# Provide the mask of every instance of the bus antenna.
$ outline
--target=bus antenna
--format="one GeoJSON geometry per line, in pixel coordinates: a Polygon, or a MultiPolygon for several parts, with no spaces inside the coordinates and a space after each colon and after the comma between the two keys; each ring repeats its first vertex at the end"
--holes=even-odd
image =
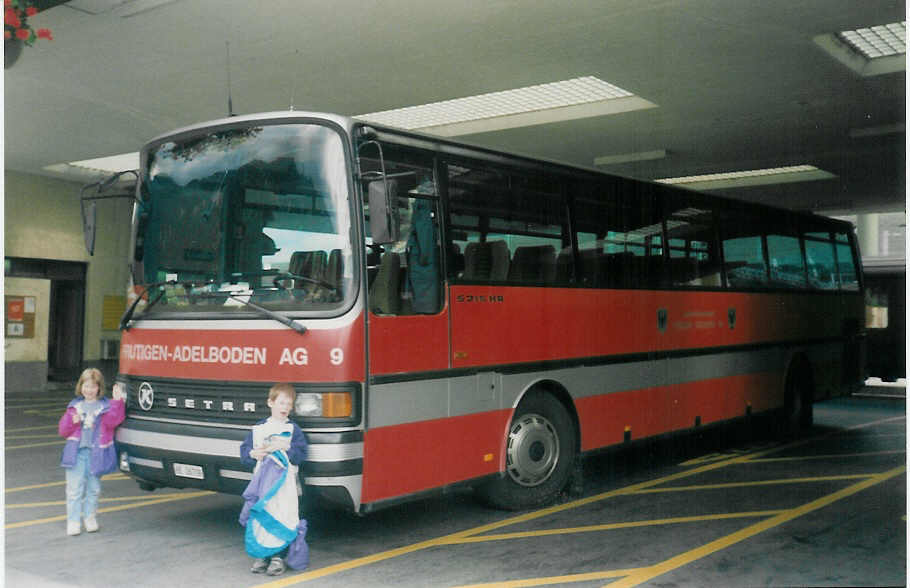
{"type": "MultiPolygon", "coordinates": [[[[296,80],[297,80],[296,76],[292,76],[292,82],[290,100],[289,110],[293,112],[295,109],[294,105],[296,88],[296,80]]],[[[298,60],[299,54],[299,48],[295,52],[295,62],[299,61],[298,60]]]]}
{"type": "Polygon", "coordinates": [[[230,60],[229,41],[226,41],[226,72],[227,88],[228,110],[228,117],[232,117],[235,116],[233,112],[231,90],[230,64],[230,60]]]}

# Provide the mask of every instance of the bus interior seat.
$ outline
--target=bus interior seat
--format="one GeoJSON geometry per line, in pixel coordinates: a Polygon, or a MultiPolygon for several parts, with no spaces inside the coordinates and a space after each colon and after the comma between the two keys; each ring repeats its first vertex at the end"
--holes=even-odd
{"type": "Polygon", "coordinates": [[[516,248],[509,271],[508,281],[519,282],[549,283],[554,280],[556,272],[556,255],[555,248],[551,245],[540,245],[536,246],[521,246],[516,248]]]}
{"type": "Polygon", "coordinates": [[[401,267],[400,254],[393,252],[386,252],[382,254],[379,270],[370,288],[370,310],[376,314],[396,315],[400,312],[400,295],[401,267]]]}
{"type": "Polygon", "coordinates": [[[604,256],[600,250],[596,249],[583,249],[579,251],[580,259],[582,282],[589,286],[601,286],[601,278],[602,260],[604,256]]]}
{"type": "Polygon", "coordinates": [[[612,288],[620,288],[629,287],[632,281],[631,276],[634,272],[636,263],[632,252],[619,252],[602,255],[597,261],[599,281],[597,285],[612,288]]]}
{"type": "Polygon", "coordinates": [[[502,240],[485,242],[472,242],[467,245],[464,252],[465,266],[463,278],[467,280],[479,280],[502,281],[506,280],[509,274],[510,260],[510,254],[507,244],[502,240]]]}
{"type": "MultiPolygon", "coordinates": [[[[313,251],[299,251],[293,253],[290,260],[288,269],[289,273],[315,279],[322,279],[324,275],[327,261],[327,255],[325,251],[321,250],[313,251]]],[[[306,286],[307,282],[302,280],[296,280],[294,284],[294,288],[302,288],[306,286]]]]}
{"type": "Polygon", "coordinates": [[[461,275],[465,270],[465,257],[457,243],[449,242],[450,247],[447,252],[447,266],[449,275],[461,275]]]}
{"type": "Polygon", "coordinates": [[[571,246],[560,251],[556,258],[556,264],[555,277],[556,283],[565,284],[573,277],[573,273],[574,259],[571,246]]]}
{"type": "Polygon", "coordinates": [[[336,293],[340,294],[342,284],[343,268],[343,259],[341,249],[334,249],[329,253],[324,277],[324,281],[336,289],[336,293]]]}

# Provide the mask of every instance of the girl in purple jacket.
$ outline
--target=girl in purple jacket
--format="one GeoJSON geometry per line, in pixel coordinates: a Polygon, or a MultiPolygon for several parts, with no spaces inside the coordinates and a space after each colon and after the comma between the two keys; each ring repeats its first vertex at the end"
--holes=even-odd
{"type": "Polygon", "coordinates": [[[75,389],[76,398],[70,402],[58,425],[59,434],[66,438],[61,464],[65,469],[67,509],[67,534],[71,536],[80,534],[83,518],[86,532],[95,532],[99,528],[96,515],[100,490],[100,477],[117,469],[117,457],[113,439],[115,429],[125,418],[125,396],[119,384],[115,385],[111,401],[104,397],[105,390],[104,377],[98,369],[88,368],[82,372],[75,389]]]}

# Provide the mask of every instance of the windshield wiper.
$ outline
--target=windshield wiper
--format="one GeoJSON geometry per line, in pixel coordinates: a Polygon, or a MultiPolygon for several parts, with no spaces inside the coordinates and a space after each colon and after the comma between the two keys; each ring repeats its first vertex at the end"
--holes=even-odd
{"type": "MultiPolygon", "coordinates": [[[[146,284],[142,293],[138,295],[134,301],[124,313],[121,318],[119,325],[119,330],[129,330],[129,325],[135,310],[139,303],[143,298],[152,288],[164,286],[169,284],[174,285],[176,281],[171,280],[146,284]]],[[[155,298],[149,301],[147,305],[147,309],[159,302],[164,294],[163,288],[155,298]]]]}
{"type": "Polygon", "coordinates": [[[279,322],[299,333],[303,334],[308,330],[307,327],[293,319],[249,301],[250,294],[237,294],[226,291],[217,291],[203,294],[199,296],[213,298],[222,295],[242,303],[252,308],[261,314],[279,322]]]}
{"type": "MultiPolygon", "coordinates": [[[[182,285],[189,290],[190,288],[203,285],[208,285],[215,282],[211,280],[197,281],[168,280],[146,284],[142,293],[138,295],[136,299],[124,313],[121,318],[119,326],[119,330],[129,330],[129,324],[136,309],[139,303],[148,292],[153,288],[158,288],[169,285],[182,285]]],[[[155,297],[149,301],[146,307],[146,311],[159,302],[165,294],[165,290],[161,289],[155,297]]]]}

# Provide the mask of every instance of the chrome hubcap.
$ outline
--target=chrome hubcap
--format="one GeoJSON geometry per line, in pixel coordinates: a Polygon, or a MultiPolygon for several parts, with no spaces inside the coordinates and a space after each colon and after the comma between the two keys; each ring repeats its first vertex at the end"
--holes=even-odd
{"type": "Polygon", "coordinates": [[[511,478],[520,485],[528,487],[536,486],[546,481],[554,470],[558,462],[560,445],[558,436],[554,427],[546,418],[535,414],[525,414],[512,424],[508,439],[506,468],[511,478]]]}

